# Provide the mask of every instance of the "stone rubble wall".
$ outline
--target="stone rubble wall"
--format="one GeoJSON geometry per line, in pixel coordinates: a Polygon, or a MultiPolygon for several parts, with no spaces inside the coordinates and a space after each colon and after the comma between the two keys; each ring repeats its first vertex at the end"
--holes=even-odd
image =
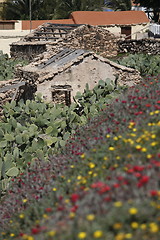
{"type": "Polygon", "coordinates": [[[46,51],[46,42],[27,42],[19,41],[10,45],[10,53],[11,57],[16,59],[17,58],[26,59],[30,61],[36,57],[34,56],[36,56],[46,51]]]}
{"type": "Polygon", "coordinates": [[[116,56],[118,51],[118,46],[117,41],[121,39],[120,38],[111,33],[107,30],[101,27],[95,26],[85,25],[83,25],[78,27],[70,32],[63,38],[59,38],[58,40],[50,41],[39,41],[29,42],[21,40],[20,42],[13,43],[11,46],[11,56],[15,58],[21,57],[24,58],[32,60],[39,55],[37,54],[41,54],[46,51],[51,53],[50,54],[50,55],[54,55],[58,52],[63,48],[85,49],[88,50],[94,51],[95,53],[99,54],[104,57],[109,57],[116,56]]]}
{"type": "Polygon", "coordinates": [[[118,51],[118,46],[117,41],[121,39],[120,38],[111,33],[107,30],[101,27],[95,26],[85,25],[83,25],[71,31],[64,39],[60,39],[56,42],[50,43],[50,45],[48,45],[48,51],[56,52],[63,48],[86,49],[85,50],[93,51],[98,54],[104,57],[109,57],[116,56],[118,51]]]}
{"type": "Polygon", "coordinates": [[[119,48],[118,53],[146,53],[152,55],[159,55],[160,53],[160,40],[148,39],[143,39],[139,40],[128,40],[118,41],[118,44],[119,48]]]}

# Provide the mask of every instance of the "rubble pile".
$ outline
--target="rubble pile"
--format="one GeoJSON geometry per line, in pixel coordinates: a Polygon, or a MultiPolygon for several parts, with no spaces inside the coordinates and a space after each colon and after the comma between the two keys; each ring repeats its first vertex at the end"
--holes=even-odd
{"type": "Polygon", "coordinates": [[[95,26],[86,25],[82,25],[75,29],[70,32],[64,39],[60,39],[56,42],[54,44],[54,42],[50,44],[47,46],[48,50],[54,51],[55,53],[61,49],[65,47],[77,49],[84,49],[92,51],[104,57],[109,57],[116,56],[118,51],[118,46],[117,41],[120,39],[114,35],[107,30],[101,27],[95,26]]]}

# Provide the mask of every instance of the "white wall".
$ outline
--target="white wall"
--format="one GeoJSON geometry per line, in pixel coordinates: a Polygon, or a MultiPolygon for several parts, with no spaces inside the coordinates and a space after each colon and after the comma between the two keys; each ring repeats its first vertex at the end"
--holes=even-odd
{"type": "Polygon", "coordinates": [[[133,39],[137,39],[137,40],[148,36],[147,30],[148,32],[150,23],[145,23],[147,24],[141,24],[133,26],[132,27],[132,34],[131,38],[133,39]]]}
{"type": "MultiPolygon", "coordinates": [[[[132,25],[131,28],[131,39],[139,39],[146,35],[147,30],[149,30],[149,27],[150,23],[145,23],[143,24],[132,25]]],[[[110,26],[104,27],[105,29],[118,36],[121,35],[121,27],[116,25],[112,25],[110,26]]]]}
{"type": "Polygon", "coordinates": [[[7,53],[10,57],[10,44],[14,43],[12,42],[16,42],[18,41],[23,37],[27,35],[30,31],[28,30],[23,30],[23,31],[18,28],[20,28],[20,24],[17,24],[15,30],[0,30],[0,50],[4,52],[2,53],[7,53]]]}

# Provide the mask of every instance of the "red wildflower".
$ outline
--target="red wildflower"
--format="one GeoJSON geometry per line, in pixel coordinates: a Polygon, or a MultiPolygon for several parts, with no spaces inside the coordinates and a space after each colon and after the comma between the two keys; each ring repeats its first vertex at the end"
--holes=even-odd
{"type": "Polygon", "coordinates": [[[151,107],[151,104],[146,104],[145,106],[147,107],[151,107]]]}
{"type": "Polygon", "coordinates": [[[79,198],[79,195],[75,193],[71,195],[71,200],[72,202],[76,202],[79,198]]]}
{"type": "Polygon", "coordinates": [[[134,171],[143,171],[144,170],[144,166],[139,166],[137,165],[133,167],[134,171]]]}
{"type": "Polygon", "coordinates": [[[48,207],[50,208],[46,208],[45,211],[48,212],[52,212],[52,208],[48,207]]]}
{"type": "Polygon", "coordinates": [[[151,190],[150,193],[151,196],[157,196],[158,195],[158,191],[156,190],[151,190]]]}
{"type": "Polygon", "coordinates": [[[148,176],[142,176],[137,185],[138,187],[142,187],[144,185],[149,181],[150,177],[148,176]]]}
{"type": "Polygon", "coordinates": [[[64,206],[60,206],[57,208],[58,211],[62,211],[66,208],[64,206]]]}
{"type": "Polygon", "coordinates": [[[136,172],[135,174],[134,172],[134,176],[138,178],[141,177],[141,174],[136,172]]]}
{"type": "Polygon", "coordinates": [[[77,204],[76,206],[75,204],[71,209],[70,211],[72,212],[76,212],[76,211],[78,208],[77,204]]]}
{"type": "Polygon", "coordinates": [[[114,188],[119,188],[120,186],[120,184],[116,183],[114,184],[113,185],[114,188]]]}
{"type": "Polygon", "coordinates": [[[91,186],[91,188],[100,188],[104,186],[105,184],[104,183],[99,181],[100,182],[93,183],[91,186]]]}
{"type": "Polygon", "coordinates": [[[31,230],[32,234],[37,234],[42,230],[38,227],[33,228],[31,230]]]}
{"type": "Polygon", "coordinates": [[[111,197],[106,197],[105,196],[104,201],[110,202],[112,200],[111,197]]]}
{"type": "Polygon", "coordinates": [[[107,185],[106,185],[100,189],[99,192],[101,194],[102,194],[109,191],[111,188],[107,185]]]}

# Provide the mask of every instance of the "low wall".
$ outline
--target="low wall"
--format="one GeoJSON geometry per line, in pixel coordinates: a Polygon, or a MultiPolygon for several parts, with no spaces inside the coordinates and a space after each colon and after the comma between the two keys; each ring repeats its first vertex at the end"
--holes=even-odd
{"type": "Polygon", "coordinates": [[[119,51],[117,52],[122,53],[145,53],[155,55],[159,55],[160,53],[160,40],[144,39],[140,39],[142,40],[128,40],[118,41],[119,51]]]}
{"type": "Polygon", "coordinates": [[[46,51],[46,42],[34,42],[34,43],[19,41],[19,42],[11,44],[10,47],[10,53],[11,57],[16,58],[26,59],[31,60],[37,56],[45,51],[46,51]]]}

